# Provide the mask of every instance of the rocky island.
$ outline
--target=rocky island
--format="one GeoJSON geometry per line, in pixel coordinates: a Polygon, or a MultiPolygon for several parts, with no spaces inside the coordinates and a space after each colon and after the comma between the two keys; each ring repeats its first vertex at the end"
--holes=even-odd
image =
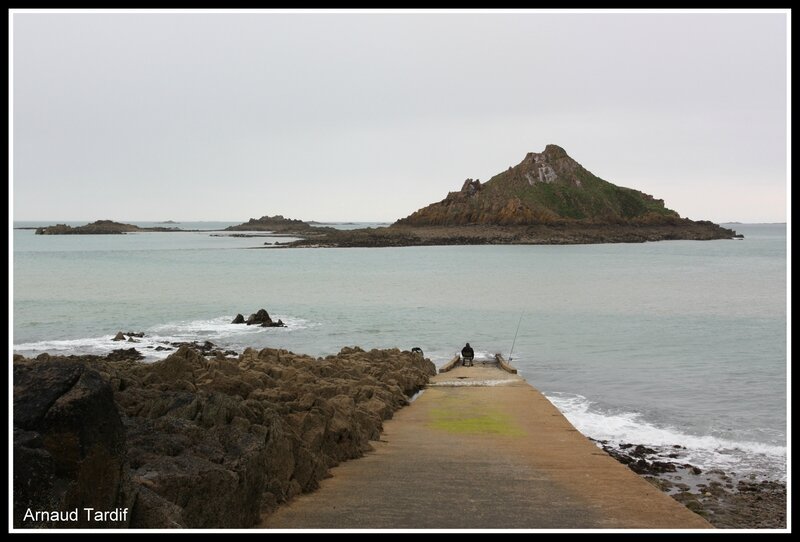
{"type": "Polygon", "coordinates": [[[79,235],[84,234],[95,235],[124,234],[132,232],[166,232],[185,231],[178,228],[160,227],[152,227],[144,228],[131,224],[120,223],[110,220],[100,220],[81,226],[74,227],[63,224],[58,224],[51,226],[37,228],[34,234],[41,235],[79,235]]]}
{"type": "MultiPolygon", "coordinates": [[[[596,176],[570,157],[562,147],[550,144],[540,153],[529,152],[520,163],[496,175],[485,183],[475,179],[465,179],[459,191],[450,192],[442,201],[424,207],[386,227],[343,230],[278,215],[250,219],[246,222],[225,228],[229,232],[269,232],[270,236],[294,236],[302,239],[278,245],[284,247],[379,247],[433,245],[626,243],[668,240],[704,240],[742,238],[736,232],[708,221],[691,220],[666,207],[663,200],[635,189],[618,186],[596,176]]],[[[107,220],[100,220],[83,226],[73,227],[62,224],[35,229],[38,235],[76,234],[122,234],[132,232],[165,232],[188,231],[177,228],[155,227],[146,228],[107,220]]],[[[230,236],[254,237],[262,234],[234,233],[230,236]]]]}
{"type": "Polygon", "coordinates": [[[281,215],[274,216],[263,216],[257,219],[251,218],[246,222],[238,225],[226,227],[224,231],[256,231],[286,234],[304,234],[313,233],[314,230],[321,231],[327,231],[333,228],[319,228],[301,220],[286,218],[281,215]]]}
{"type": "Polygon", "coordinates": [[[569,156],[563,148],[550,144],[540,153],[528,153],[522,161],[484,183],[471,179],[466,179],[459,191],[449,193],[444,200],[427,206],[385,228],[372,228],[349,230],[306,230],[304,239],[288,245],[296,247],[306,246],[359,247],[470,244],[564,244],[638,242],[681,239],[694,240],[729,239],[737,236],[736,232],[707,221],[693,221],[666,207],[662,200],[634,189],[617,186],[594,175],[569,156]]]}

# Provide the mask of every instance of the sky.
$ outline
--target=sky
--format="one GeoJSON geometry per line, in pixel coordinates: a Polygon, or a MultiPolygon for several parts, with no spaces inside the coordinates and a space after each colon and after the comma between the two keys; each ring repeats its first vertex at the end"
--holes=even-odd
{"type": "Polygon", "coordinates": [[[594,174],[618,185],[635,188],[662,199],[682,216],[719,222],[783,222],[787,217],[787,13],[541,13],[242,13],[69,13],[13,12],[12,17],[11,83],[13,219],[18,220],[244,220],[269,214],[319,221],[394,221],[459,189],[466,178],[488,179],[553,142],[594,174]]]}

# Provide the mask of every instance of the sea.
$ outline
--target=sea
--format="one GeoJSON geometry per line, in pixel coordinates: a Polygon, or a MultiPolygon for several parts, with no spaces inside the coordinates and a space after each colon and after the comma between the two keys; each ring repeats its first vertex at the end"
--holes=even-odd
{"type": "MultiPolygon", "coordinates": [[[[136,223],[141,226],[169,226],[202,231],[114,235],[38,236],[30,229],[13,230],[13,352],[23,354],[105,354],[116,348],[136,346],[151,363],[171,353],[154,351],[165,342],[210,340],[224,349],[279,348],[319,357],[337,353],[342,347],[420,349],[440,367],[470,341],[479,359],[501,353],[585,435],[617,445],[632,443],[665,449],[680,445],[680,459],[704,469],[716,469],[756,479],[786,480],[787,466],[787,237],[786,224],[728,224],[745,238],[733,240],[551,246],[458,246],[386,248],[280,248],[290,238],[279,236],[235,237],[219,230],[236,222],[136,223]],[[237,312],[247,316],[263,307],[286,328],[264,328],[230,324],[237,312]],[[137,345],[110,341],[119,330],[146,333],[137,345]]],[[[376,227],[383,224],[338,223],[333,228],[376,227]]],[[[49,225],[52,221],[14,223],[15,228],[49,225]]]]}

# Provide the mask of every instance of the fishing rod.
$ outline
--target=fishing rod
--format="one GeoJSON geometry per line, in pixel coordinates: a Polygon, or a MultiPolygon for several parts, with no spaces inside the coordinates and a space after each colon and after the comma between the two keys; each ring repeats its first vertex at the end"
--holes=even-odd
{"type": "Polygon", "coordinates": [[[523,311],[520,316],[512,345],[509,355],[509,363],[511,362],[513,358],[512,357],[513,351],[517,337],[524,311],[523,311]]]}

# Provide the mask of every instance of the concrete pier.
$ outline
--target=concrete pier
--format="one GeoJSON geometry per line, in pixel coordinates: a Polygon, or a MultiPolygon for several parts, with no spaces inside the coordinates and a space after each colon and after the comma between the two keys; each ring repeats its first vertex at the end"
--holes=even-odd
{"type": "Polygon", "coordinates": [[[332,469],[332,477],[323,481],[318,491],[301,496],[264,519],[261,528],[432,529],[565,529],[582,528],[605,529],[707,529],[710,524],[629,470],[581,435],[542,394],[520,377],[496,366],[476,364],[472,367],[455,366],[433,378],[429,386],[411,406],[402,409],[387,423],[380,441],[374,444],[375,451],[332,469]]]}

